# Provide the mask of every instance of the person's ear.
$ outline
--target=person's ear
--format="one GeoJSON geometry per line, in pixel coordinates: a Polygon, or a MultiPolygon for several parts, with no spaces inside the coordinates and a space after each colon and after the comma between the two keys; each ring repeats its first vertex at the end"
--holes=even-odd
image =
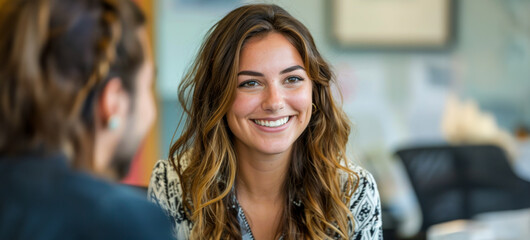
{"type": "Polygon", "coordinates": [[[123,125],[129,111],[129,96],[127,92],[124,88],[121,79],[117,77],[114,77],[107,82],[101,93],[99,104],[100,120],[102,123],[102,127],[110,130],[114,130],[121,127],[123,125]]]}

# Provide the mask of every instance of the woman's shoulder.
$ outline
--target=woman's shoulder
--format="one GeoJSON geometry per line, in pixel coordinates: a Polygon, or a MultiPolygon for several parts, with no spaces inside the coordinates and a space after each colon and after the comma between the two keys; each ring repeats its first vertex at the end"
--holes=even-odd
{"type": "Polygon", "coordinates": [[[357,237],[360,235],[364,237],[369,235],[368,239],[381,239],[382,220],[381,217],[381,207],[380,198],[376,182],[373,176],[370,172],[358,165],[352,163],[348,163],[348,168],[354,172],[356,176],[356,181],[355,185],[357,186],[352,196],[348,206],[355,219],[355,229],[354,233],[357,237]]]}
{"type": "MultiPolygon", "coordinates": [[[[169,159],[168,161],[164,159],[162,160],[158,160],[155,164],[152,171],[151,180],[158,180],[156,182],[161,184],[170,181],[178,181],[178,175],[169,159]]],[[[152,181],[150,182],[153,183],[152,181]]]]}
{"type": "Polygon", "coordinates": [[[380,203],[379,195],[376,182],[373,176],[369,171],[358,165],[350,163],[348,163],[348,168],[355,173],[355,180],[358,181],[354,184],[357,186],[352,196],[352,201],[351,208],[357,207],[361,202],[365,204],[369,202],[373,205],[379,205],[380,203]]]}
{"type": "Polygon", "coordinates": [[[182,190],[178,175],[170,160],[158,160],[153,169],[148,189],[148,199],[162,208],[162,209],[170,219],[173,226],[173,232],[177,239],[187,239],[190,230],[192,225],[185,212],[182,196],[182,190]]]}
{"type": "Polygon", "coordinates": [[[159,205],[163,209],[168,212],[172,212],[175,211],[174,205],[172,204],[174,199],[177,201],[181,200],[182,192],[178,176],[173,166],[169,160],[158,160],[153,169],[148,189],[148,196],[149,200],[159,205]]]}
{"type": "MultiPolygon", "coordinates": [[[[377,184],[373,176],[370,172],[359,165],[349,161],[342,164],[354,173],[353,184],[358,186],[355,190],[354,195],[357,195],[368,190],[372,190],[377,192],[377,184]]],[[[340,176],[343,187],[347,183],[349,175],[346,171],[340,169],[340,176]]]]}

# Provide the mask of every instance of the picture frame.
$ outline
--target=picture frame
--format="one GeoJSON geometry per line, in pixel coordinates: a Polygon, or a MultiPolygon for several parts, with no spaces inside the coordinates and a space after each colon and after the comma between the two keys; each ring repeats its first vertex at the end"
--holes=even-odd
{"type": "Polygon", "coordinates": [[[371,48],[375,47],[390,48],[443,48],[450,43],[452,28],[452,0],[332,0],[331,12],[332,32],[334,38],[340,46],[349,47],[371,48]]]}

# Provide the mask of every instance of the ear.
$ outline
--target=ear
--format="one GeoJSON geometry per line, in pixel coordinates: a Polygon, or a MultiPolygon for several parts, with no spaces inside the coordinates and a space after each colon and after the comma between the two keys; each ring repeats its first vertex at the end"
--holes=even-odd
{"type": "Polygon", "coordinates": [[[100,122],[102,122],[102,127],[104,128],[108,127],[110,118],[117,118],[122,122],[125,120],[126,116],[129,111],[129,96],[127,92],[123,87],[121,79],[117,77],[113,77],[115,78],[110,79],[103,89],[100,96],[99,103],[99,112],[100,122]]]}

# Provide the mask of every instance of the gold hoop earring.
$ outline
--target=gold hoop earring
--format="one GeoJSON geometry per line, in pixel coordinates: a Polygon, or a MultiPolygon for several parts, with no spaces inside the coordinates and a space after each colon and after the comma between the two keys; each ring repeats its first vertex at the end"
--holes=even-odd
{"type": "Polygon", "coordinates": [[[317,106],[313,103],[312,102],[313,112],[313,113],[317,111],[318,110],[317,106]]]}

